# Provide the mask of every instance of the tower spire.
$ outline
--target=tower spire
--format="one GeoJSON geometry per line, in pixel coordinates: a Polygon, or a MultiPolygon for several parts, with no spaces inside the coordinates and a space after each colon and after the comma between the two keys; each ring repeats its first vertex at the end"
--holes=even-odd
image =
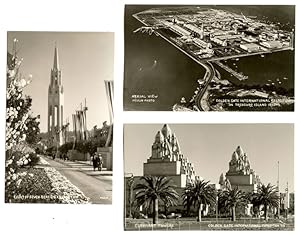
{"type": "Polygon", "coordinates": [[[58,51],[57,46],[55,41],[55,45],[54,58],[54,62],[53,69],[59,70],[59,64],[58,51]]]}

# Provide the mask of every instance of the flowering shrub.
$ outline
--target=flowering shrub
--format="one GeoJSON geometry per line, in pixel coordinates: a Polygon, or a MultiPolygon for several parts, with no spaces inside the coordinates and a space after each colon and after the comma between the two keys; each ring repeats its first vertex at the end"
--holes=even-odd
{"type": "Polygon", "coordinates": [[[55,169],[51,167],[45,167],[44,169],[48,177],[51,181],[52,189],[51,191],[55,193],[59,199],[61,203],[68,204],[85,204],[89,203],[89,198],[84,195],[81,190],[80,190],[70,182],[67,178],[63,176],[55,169]]]}
{"type": "Polygon", "coordinates": [[[6,192],[6,197],[5,195],[6,202],[19,203],[59,203],[59,200],[57,196],[53,194],[52,190],[51,181],[47,176],[44,169],[40,168],[30,168],[32,169],[24,168],[19,168],[19,172],[24,175],[20,178],[12,182],[11,186],[15,187],[9,192],[6,192]]]}
{"type": "Polygon", "coordinates": [[[40,160],[40,157],[35,153],[30,153],[28,158],[29,162],[29,166],[33,167],[34,166],[38,164],[40,160]]]}
{"type": "MultiPolygon", "coordinates": [[[[7,53],[7,69],[6,74],[7,74],[6,103],[6,137],[5,150],[6,148],[5,180],[6,192],[12,192],[22,181],[22,177],[26,176],[26,171],[22,172],[18,172],[19,168],[30,163],[28,150],[24,149],[27,147],[29,149],[25,142],[27,137],[32,144],[35,140],[30,138],[38,132],[37,128],[39,124],[38,117],[33,117],[29,114],[31,106],[32,100],[29,96],[23,96],[23,88],[31,82],[20,75],[19,70],[23,59],[18,59],[16,54],[7,53]]],[[[17,43],[15,39],[13,43],[17,43]]],[[[11,196],[7,194],[6,196],[11,196]]]]}

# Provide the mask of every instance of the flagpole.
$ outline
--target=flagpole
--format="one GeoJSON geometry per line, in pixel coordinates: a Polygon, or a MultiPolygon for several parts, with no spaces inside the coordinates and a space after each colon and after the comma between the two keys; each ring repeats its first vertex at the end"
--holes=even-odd
{"type": "Polygon", "coordinates": [[[277,212],[278,216],[278,220],[280,217],[280,199],[281,201],[280,196],[280,192],[279,183],[280,185],[279,180],[279,174],[280,176],[279,169],[279,160],[278,162],[278,175],[277,179],[278,177],[277,182],[278,196],[279,197],[278,204],[278,214],[277,212]]]}
{"type": "Polygon", "coordinates": [[[286,194],[286,199],[287,197],[286,204],[287,204],[286,207],[286,220],[288,217],[289,203],[289,192],[288,187],[288,183],[287,181],[286,194]]]}

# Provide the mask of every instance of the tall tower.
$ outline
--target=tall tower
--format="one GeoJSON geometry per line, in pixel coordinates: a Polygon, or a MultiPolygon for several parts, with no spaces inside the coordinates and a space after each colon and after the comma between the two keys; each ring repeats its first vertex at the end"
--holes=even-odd
{"type": "Polygon", "coordinates": [[[48,134],[50,143],[54,146],[59,146],[63,144],[62,128],[63,124],[63,120],[64,98],[64,94],[61,75],[62,77],[61,71],[59,67],[59,61],[58,50],[55,44],[54,57],[54,62],[53,67],[51,70],[51,74],[50,83],[48,91],[48,134]]]}

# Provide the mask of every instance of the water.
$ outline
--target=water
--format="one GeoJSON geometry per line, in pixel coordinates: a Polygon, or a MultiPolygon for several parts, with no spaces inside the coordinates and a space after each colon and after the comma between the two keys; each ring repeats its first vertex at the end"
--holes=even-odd
{"type": "Polygon", "coordinates": [[[238,85],[241,84],[252,85],[250,86],[270,84],[274,83],[274,86],[278,87],[282,87],[288,90],[294,88],[294,51],[283,51],[274,53],[270,54],[266,54],[262,57],[258,55],[240,58],[238,62],[234,59],[228,60],[224,63],[234,70],[241,72],[245,75],[249,77],[247,80],[241,81],[234,77],[229,75],[222,70],[218,68],[222,76],[222,79],[226,79],[238,85]]]}
{"type": "MultiPolygon", "coordinates": [[[[165,111],[172,110],[172,106],[180,101],[183,96],[188,100],[190,99],[198,85],[196,80],[203,78],[205,71],[202,67],[172,45],[160,37],[139,33],[134,34],[133,31],[143,25],[131,15],[133,14],[156,6],[143,5],[141,6],[126,6],[125,15],[125,55],[124,88],[124,110],[152,110],[165,111]],[[132,95],[151,95],[149,94],[159,95],[154,103],[136,103],[132,102],[132,95]]],[[[231,61],[237,65],[237,70],[249,76],[249,80],[241,82],[236,79],[229,76],[224,70],[217,68],[221,73],[223,79],[227,79],[236,84],[244,83],[250,85],[265,85],[270,80],[279,86],[283,87],[287,89],[294,88],[294,52],[288,51],[265,55],[264,59],[259,56],[254,56],[242,58],[238,61],[231,61]],[[282,83],[278,84],[277,77],[282,83]]],[[[281,20],[282,26],[287,28],[293,26],[295,19],[291,16],[289,7],[285,8],[281,6],[269,6],[265,7],[259,6],[229,6],[219,7],[215,7],[240,13],[241,9],[244,15],[253,15],[273,21],[277,20],[281,20]],[[281,14],[275,11],[280,7],[281,14]],[[267,13],[268,18],[265,17],[267,13]]],[[[229,65],[231,60],[228,60],[229,65]]]]}
{"type": "MultiPolygon", "coordinates": [[[[194,92],[197,86],[197,80],[204,77],[205,69],[199,65],[162,38],[157,36],[138,33],[134,34],[133,30],[139,28],[142,24],[132,17],[132,14],[144,10],[141,8],[130,8],[125,14],[125,63],[124,100],[124,106],[126,110],[172,110],[172,106],[179,101],[183,96],[188,100],[194,92]],[[131,94],[156,94],[158,97],[155,103],[131,103],[131,94]],[[155,60],[158,62],[153,66],[155,60]]],[[[143,9],[148,9],[151,7],[146,7],[143,9]]]]}

